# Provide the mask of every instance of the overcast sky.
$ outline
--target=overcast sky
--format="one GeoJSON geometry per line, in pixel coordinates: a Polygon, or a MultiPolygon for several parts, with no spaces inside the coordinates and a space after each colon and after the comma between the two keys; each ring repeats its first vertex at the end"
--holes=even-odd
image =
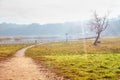
{"type": "Polygon", "coordinates": [[[56,23],[76,21],[84,20],[88,19],[92,17],[92,13],[96,10],[99,15],[104,15],[108,10],[110,13],[110,17],[118,17],[116,16],[120,15],[120,0],[0,0],[0,22],[4,22],[21,23],[52,23],[56,23]]]}

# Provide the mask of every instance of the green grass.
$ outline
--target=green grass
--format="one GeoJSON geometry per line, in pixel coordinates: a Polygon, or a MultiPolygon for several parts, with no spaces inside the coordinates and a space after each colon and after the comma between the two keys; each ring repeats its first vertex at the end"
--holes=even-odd
{"type": "Polygon", "coordinates": [[[0,44],[0,61],[9,57],[13,56],[13,53],[14,55],[16,51],[22,48],[27,46],[29,44],[0,44]]]}
{"type": "Polygon", "coordinates": [[[97,46],[93,46],[92,43],[93,42],[92,40],[88,40],[84,41],[83,40],[72,42],[64,43],[66,42],[53,43],[45,44],[37,46],[28,50],[27,49],[26,56],[31,57],[38,63],[46,65],[46,66],[57,74],[63,76],[68,79],[75,80],[119,80],[120,78],[120,38],[109,38],[107,39],[102,39],[101,41],[102,43],[97,46]]]}

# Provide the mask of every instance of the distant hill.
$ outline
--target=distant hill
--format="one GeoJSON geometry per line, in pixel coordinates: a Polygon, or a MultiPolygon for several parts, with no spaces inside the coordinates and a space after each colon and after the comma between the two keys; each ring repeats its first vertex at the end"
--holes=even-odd
{"type": "Polygon", "coordinates": [[[69,24],[51,24],[41,25],[37,24],[33,23],[35,24],[23,25],[13,24],[1,23],[0,26],[0,36],[18,36],[19,35],[28,36],[32,35],[30,36],[34,35],[32,36],[38,35],[36,36],[41,35],[64,35],[66,33],[70,33],[68,32],[72,33],[76,33],[76,29],[78,33],[79,30],[77,30],[78,28],[78,26],[75,26],[72,24],[67,23],[69,24]]]}
{"type": "MultiPolygon", "coordinates": [[[[0,23],[0,36],[65,36],[65,35],[67,32],[69,36],[76,36],[83,37],[92,36],[96,36],[94,35],[96,34],[91,31],[90,30],[88,23],[87,25],[88,21],[83,22],[85,23],[77,22],[72,22],[62,23],[50,24],[46,24],[42,25],[35,23],[27,25],[7,23],[0,23]]],[[[109,23],[110,23],[110,26],[108,27],[107,28],[103,33],[102,35],[105,36],[120,36],[120,19],[118,18],[113,18],[115,19],[111,19],[109,23]]]]}

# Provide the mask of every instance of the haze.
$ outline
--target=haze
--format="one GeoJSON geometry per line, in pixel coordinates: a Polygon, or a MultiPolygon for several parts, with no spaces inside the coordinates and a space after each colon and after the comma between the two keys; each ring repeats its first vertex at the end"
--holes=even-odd
{"type": "Polygon", "coordinates": [[[17,23],[21,24],[36,23],[44,24],[49,23],[61,23],[66,22],[79,21],[89,19],[91,18],[93,11],[97,11],[99,15],[103,15],[108,11],[110,11],[110,15],[109,17],[111,18],[119,16],[120,12],[120,0],[0,0],[0,22],[17,23]]]}

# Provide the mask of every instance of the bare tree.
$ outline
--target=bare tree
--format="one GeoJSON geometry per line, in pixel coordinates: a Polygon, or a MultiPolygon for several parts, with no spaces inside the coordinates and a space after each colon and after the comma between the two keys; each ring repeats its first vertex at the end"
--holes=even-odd
{"type": "Polygon", "coordinates": [[[108,14],[103,17],[99,17],[95,11],[94,13],[94,17],[93,15],[94,19],[90,22],[92,23],[90,23],[92,31],[95,31],[97,35],[95,40],[93,44],[96,45],[101,42],[99,41],[98,41],[102,32],[108,27],[108,19],[107,21],[108,14]]]}

